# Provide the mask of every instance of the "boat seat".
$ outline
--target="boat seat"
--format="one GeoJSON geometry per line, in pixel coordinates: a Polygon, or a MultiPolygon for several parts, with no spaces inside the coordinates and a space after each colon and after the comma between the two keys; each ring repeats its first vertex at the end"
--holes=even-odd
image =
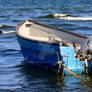
{"type": "Polygon", "coordinates": [[[29,27],[33,24],[25,24],[26,27],[29,27]]]}

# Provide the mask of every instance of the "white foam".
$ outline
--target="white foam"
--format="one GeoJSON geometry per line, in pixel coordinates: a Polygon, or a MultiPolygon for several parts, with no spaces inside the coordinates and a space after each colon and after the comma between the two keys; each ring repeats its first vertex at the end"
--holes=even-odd
{"type": "Polygon", "coordinates": [[[68,17],[61,17],[58,19],[70,20],[86,20],[84,21],[88,20],[92,20],[92,17],[72,17],[66,16],[68,17]]]}
{"type": "Polygon", "coordinates": [[[0,27],[2,27],[4,26],[0,24],[0,27]]]}
{"type": "Polygon", "coordinates": [[[61,14],[58,13],[54,14],[54,16],[60,19],[67,20],[83,20],[81,21],[85,20],[84,21],[88,20],[92,20],[92,17],[73,17],[68,15],[70,14],[61,14]]]}
{"type": "Polygon", "coordinates": [[[56,17],[64,17],[69,15],[67,14],[59,14],[57,13],[53,15],[56,17]]]}
{"type": "Polygon", "coordinates": [[[12,31],[2,31],[2,34],[6,34],[15,33],[15,30],[10,30],[12,31]]]}

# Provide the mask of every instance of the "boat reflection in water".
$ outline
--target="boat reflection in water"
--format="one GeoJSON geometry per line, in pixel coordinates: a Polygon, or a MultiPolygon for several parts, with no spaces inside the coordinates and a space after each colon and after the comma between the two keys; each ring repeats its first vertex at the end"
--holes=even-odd
{"type": "MultiPolygon", "coordinates": [[[[24,61],[23,60],[22,65],[16,67],[20,68],[20,73],[21,75],[17,77],[20,77],[21,79],[19,83],[20,86],[21,84],[21,89],[17,89],[19,90],[25,92],[23,91],[27,92],[31,91],[32,92],[46,92],[48,91],[49,92],[58,90],[56,91],[61,92],[67,92],[72,90],[73,91],[78,91],[76,92],[84,90],[87,92],[89,92],[89,90],[84,86],[80,83],[80,81],[73,76],[65,76],[64,79],[64,81],[61,76],[57,76],[55,72],[47,71],[49,70],[42,68],[44,67],[36,67],[29,65],[31,64],[26,63],[26,61],[24,61]]],[[[81,75],[80,73],[79,77],[81,78],[88,83],[90,82],[87,79],[89,78],[90,81],[90,78],[87,76],[85,80],[84,75],[81,75]]]]}

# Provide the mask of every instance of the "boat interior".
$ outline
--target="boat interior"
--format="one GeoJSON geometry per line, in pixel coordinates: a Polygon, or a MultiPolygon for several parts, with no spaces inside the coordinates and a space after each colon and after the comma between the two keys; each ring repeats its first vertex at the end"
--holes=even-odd
{"type": "Polygon", "coordinates": [[[43,30],[48,30],[50,29],[46,28],[45,29],[42,27],[29,21],[27,21],[23,23],[20,27],[18,31],[19,31],[18,34],[26,38],[37,41],[48,43],[52,43],[57,44],[62,43],[62,46],[73,46],[75,48],[75,52],[78,53],[81,48],[81,45],[79,44],[74,44],[71,42],[69,42],[65,40],[63,40],[59,37],[58,37],[52,33],[45,31],[43,30]]]}
{"type": "Polygon", "coordinates": [[[56,39],[57,40],[61,41],[61,39],[57,37],[53,34],[46,32],[42,29],[41,30],[41,26],[39,29],[39,26],[35,24],[28,21],[27,21],[20,27],[19,32],[19,34],[26,38],[28,38],[32,40],[41,41],[48,42],[55,43],[56,39]]]}
{"type": "MultiPolygon", "coordinates": [[[[27,21],[23,23],[24,24],[20,26],[18,34],[26,38],[28,38],[32,40],[40,41],[50,43],[55,43],[59,44],[61,42],[64,44],[62,45],[69,46],[73,46],[74,44],[72,42],[68,42],[67,40],[64,40],[57,36],[52,33],[51,33],[47,31],[43,31],[46,30],[51,30],[47,28],[44,28],[41,26],[33,23],[29,21],[27,21]]],[[[80,44],[75,44],[76,45],[75,46],[80,48],[80,44]]]]}

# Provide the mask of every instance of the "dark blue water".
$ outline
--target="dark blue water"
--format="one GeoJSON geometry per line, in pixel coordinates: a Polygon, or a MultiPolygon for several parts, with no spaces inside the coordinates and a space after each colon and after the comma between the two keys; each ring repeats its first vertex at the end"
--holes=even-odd
{"type": "MultiPolygon", "coordinates": [[[[92,34],[92,0],[0,0],[0,31],[8,32],[16,29],[16,25],[22,21],[26,19],[30,19],[47,24],[48,24],[62,28],[77,33],[84,35],[91,36],[92,34]],[[53,14],[54,17],[45,17],[50,14],[53,14]],[[55,16],[55,14],[57,14],[60,16],[55,16]]],[[[83,92],[90,92],[87,88],[82,85],[79,80],[78,80],[73,76],[65,76],[65,77],[64,81],[62,78],[58,77],[54,74],[45,70],[43,72],[42,69],[37,69],[26,67],[25,66],[23,58],[15,33],[14,34],[10,34],[4,33],[5,34],[0,34],[0,92],[83,92]]],[[[88,85],[92,87],[92,76],[90,75],[85,76],[81,75],[79,75],[88,85]]]]}

